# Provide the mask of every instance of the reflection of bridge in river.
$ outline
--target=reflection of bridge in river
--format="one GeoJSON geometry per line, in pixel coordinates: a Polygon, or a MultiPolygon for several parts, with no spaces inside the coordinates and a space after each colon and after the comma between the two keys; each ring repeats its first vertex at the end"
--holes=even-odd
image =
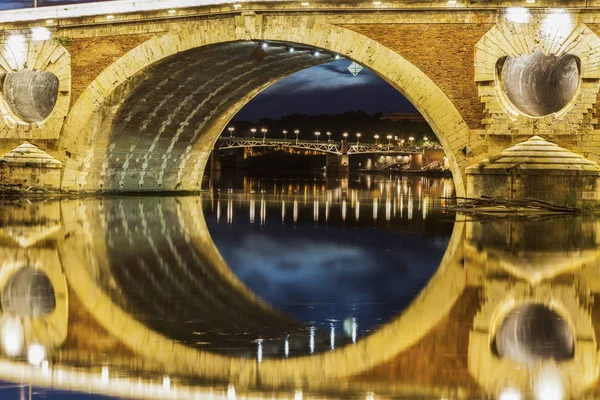
{"type": "Polygon", "coordinates": [[[359,143],[351,144],[343,140],[339,142],[335,141],[313,141],[293,139],[279,139],[265,138],[261,139],[251,138],[220,137],[215,145],[215,149],[223,150],[240,148],[267,147],[292,148],[294,149],[327,153],[339,155],[346,154],[350,155],[355,154],[390,154],[399,155],[422,154],[423,150],[421,148],[413,146],[401,146],[379,143],[375,144],[371,143],[359,143]]]}
{"type": "MultiPolygon", "coordinates": [[[[600,298],[598,220],[587,218],[533,222],[457,222],[448,250],[436,274],[407,310],[373,334],[330,352],[329,331],[315,338],[325,352],[308,357],[296,357],[292,351],[289,359],[260,358],[273,345],[285,347],[285,335],[263,342],[255,341],[265,325],[282,334],[299,325],[264,303],[240,283],[224,263],[208,234],[197,197],[156,199],[140,198],[69,201],[2,205],[0,241],[3,258],[0,279],[1,292],[21,268],[32,267],[46,275],[56,297],[53,311],[30,315],[27,307],[3,308],[1,338],[3,349],[0,378],[43,385],[146,398],[192,398],[206,392],[188,385],[204,379],[221,383],[215,394],[227,396],[227,384],[234,384],[237,393],[257,389],[305,390],[307,399],[311,390],[344,387],[357,393],[374,392],[382,397],[409,392],[419,397],[472,397],[482,391],[494,397],[506,390],[531,391],[531,381],[562,391],[568,397],[597,393],[598,361],[597,337],[600,327],[597,303],[600,298]],[[192,306],[205,319],[218,322],[221,330],[234,329],[251,333],[246,340],[250,356],[221,355],[203,347],[202,340],[177,335],[175,327],[163,326],[141,316],[142,309],[162,310],[163,314],[186,317],[192,306]],[[503,320],[531,302],[549,309],[567,322],[570,332],[542,350],[530,344],[534,330],[521,338],[503,337],[503,320]],[[46,360],[41,367],[27,366],[25,349],[38,342],[47,348],[46,360]],[[551,356],[564,345],[575,350],[557,364],[551,356]],[[534,357],[533,364],[514,361],[534,357]],[[155,382],[137,377],[155,376],[155,382]],[[22,346],[22,352],[15,352],[15,345],[22,346]],[[124,258],[113,258],[120,252],[124,258]],[[489,343],[500,343],[497,349],[489,343]]],[[[299,333],[310,344],[311,330],[299,333]]]]}

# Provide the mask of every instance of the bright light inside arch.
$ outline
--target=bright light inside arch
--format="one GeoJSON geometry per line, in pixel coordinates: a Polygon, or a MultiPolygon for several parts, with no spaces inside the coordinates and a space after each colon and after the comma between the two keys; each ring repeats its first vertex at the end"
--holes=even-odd
{"type": "Polygon", "coordinates": [[[508,21],[515,23],[525,23],[529,22],[531,16],[529,10],[523,7],[510,7],[506,9],[506,16],[508,21]]]}
{"type": "Polygon", "coordinates": [[[51,36],[50,32],[47,28],[43,27],[33,27],[35,28],[31,28],[32,40],[37,41],[42,41],[49,40],[51,36]]]}
{"type": "Polygon", "coordinates": [[[20,321],[14,318],[10,318],[5,320],[3,324],[2,323],[1,334],[2,348],[7,356],[12,357],[17,356],[22,353],[24,344],[24,330],[20,321]]]}

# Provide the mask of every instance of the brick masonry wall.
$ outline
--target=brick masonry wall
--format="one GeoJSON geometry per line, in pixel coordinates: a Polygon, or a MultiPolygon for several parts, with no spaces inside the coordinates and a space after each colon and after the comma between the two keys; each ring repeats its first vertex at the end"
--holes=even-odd
{"type": "Polygon", "coordinates": [[[88,85],[105,69],[116,60],[129,51],[149,39],[153,35],[139,34],[127,35],[73,39],[68,46],[68,50],[71,55],[72,81],[72,105],[76,101],[88,85]],[[89,56],[93,53],[93,57],[89,56]]]}
{"type": "Polygon", "coordinates": [[[481,129],[484,116],[484,107],[479,98],[474,77],[474,69],[473,64],[475,43],[494,25],[488,24],[361,24],[343,26],[377,41],[404,57],[427,75],[446,95],[454,104],[468,125],[470,129],[481,129]]]}

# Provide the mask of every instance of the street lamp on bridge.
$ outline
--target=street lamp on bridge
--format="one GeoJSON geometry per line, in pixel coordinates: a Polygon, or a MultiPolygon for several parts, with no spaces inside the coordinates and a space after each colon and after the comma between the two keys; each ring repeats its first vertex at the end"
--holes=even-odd
{"type": "Polygon", "coordinates": [[[295,131],[294,129],[294,133],[296,136],[296,144],[298,144],[298,136],[300,132],[297,128],[295,131]]]}
{"type": "Polygon", "coordinates": [[[319,140],[320,132],[318,131],[315,132],[316,139],[317,143],[319,140]]]}
{"type": "Polygon", "coordinates": [[[389,152],[391,141],[391,139],[394,137],[390,134],[387,135],[388,143],[388,150],[389,152]]]}
{"type": "Polygon", "coordinates": [[[331,132],[327,131],[329,132],[326,132],[326,134],[328,137],[328,143],[330,142],[331,138],[331,132]]]}
{"type": "Polygon", "coordinates": [[[263,133],[263,144],[266,140],[266,136],[267,130],[266,128],[261,128],[261,132],[263,133]]]}
{"type": "Polygon", "coordinates": [[[343,136],[344,140],[347,140],[348,134],[347,132],[344,132],[342,136],[343,136]]]}
{"type": "Polygon", "coordinates": [[[235,129],[235,128],[231,126],[227,128],[229,129],[228,130],[230,134],[230,138],[231,138],[233,137],[233,133],[235,129]]]}
{"type": "Polygon", "coordinates": [[[378,144],[379,135],[377,134],[375,134],[374,137],[376,145],[378,144]]]}
{"type": "Polygon", "coordinates": [[[409,137],[410,146],[413,146],[414,138],[412,135],[411,137],[409,137]]]}
{"type": "Polygon", "coordinates": [[[255,136],[255,132],[257,131],[256,128],[251,128],[250,131],[252,133],[252,137],[254,140],[255,136]]]}
{"type": "Polygon", "coordinates": [[[361,133],[357,133],[356,135],[357,139],[357,145],[359,144],[360,136],[361,138],[361,133]]]}
{"type": "Polygon", "coordinates": [[[284,139],[287,139],[287,135],[288,131],[287,130],[283,130],[282,132],[284,136],[284,139]]]}

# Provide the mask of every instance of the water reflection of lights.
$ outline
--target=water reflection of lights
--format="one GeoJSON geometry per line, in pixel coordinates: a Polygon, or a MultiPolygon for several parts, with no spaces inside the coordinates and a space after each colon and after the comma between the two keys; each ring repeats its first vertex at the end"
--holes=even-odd
{"type": "Polygon", "coordinates": [[[233,221],[233,200],[230,198],[227,203],[227,223],[231,224],[233,221]]]}
{"type": "Polygon", "coordinates": [[[164,376],[163,379],[163,388],[165,391],[169,391],[171,387],[171,381],[169,377],[168,376],[164,376]]]}
{"type": "Polygon", "coordinates": [[[302,400],[303,398],[303,394],[301,390],[296,390],[294,394],[294,400],[302,400]]]}
{"type": "Polygon", "coordinates": [[[519,390],[515,388],[506,388],[500,391],[498,398],[500,400],[521,400],[521,394],[519,390]]]}
{"type": "Polygon", "coordinates": [[[262,197],[261,195],[260,210],[260,224],[263,225],[265,224],[266,218],[266,202],[263,195],[262,197]]]}
{"type": "Polygon", "coordinates": [[[357,198],[355,205],[355,218],[357,222],[359,221],[360,211],[360,203],[358,199],[357,198]]]}
{"type": "Polygon", "coordinates": [[[343,325],[344,331],[347,335],[351,337],[353,343],[356,343],[357,337],[357,330],[358,328],[357,319],[354,317],[350,318],[345,319],[343,325]]]}
{"type": "Polygon", "coordinates": [[[313,205],[313,218],[315,222],[318,222],[319,218],[319,200],[314,200],[313,205]]]}
{"type": "Polygon", "coordinates": [[[24,344],[24,329],[22,324],[19,319],[8,317],[2,323],[1,331],[2,347],[6,355],[10,357],[17,356],[22,353],[24,344]]]}
{"type": "Polygon", "coordinates": [[[40,366],[46,357],[46,351],[44,347],[40,344],[35,343],[29,346],[28,353],[28,362],[32,365],[36,366],[40,366]]]}
{"type": "Polygon", "coordinates": [[[561,377],[561,373],[556,366],[551,365],[547,365],[540,371],[538,376],[534,380],[533,390],[536,400],[561,400],[565,398],[565,389],[561,377]]]}
{"type": "Polygon", "coordinates": [[[282,216],[282,223],[286,222],[285,221],[285,213],[286,211],[285,206],[285,202],[286,201],[282,200],[282,212],[281,210],[282,216]]]}
{"type": "Polygon", "coordinates": [[[258,363],[261,363],[263,359],[263,339],[258,339],[257,342],[257,359],[258,363]]]}
{"type": "Polygon", "coordinates": [[[332,351],[335,350],[335,327],[332,322],[330,329],[330,348],[332,351]]]}
{"type": "Polygon", "coordinates": [[[390,198],[388,197],[386,200],[385,204],[386,214],[386,221],[390,221],[391,219],[391,210],[392,206],[390,198]]]}
{"type": "Polygon", "coordinates": [[[346,220],[347,208],[347,203],[345,199],[342,202],[342,220],[344,221],[346,220]]]}
{"type": "Polygon", "coordinates": [[[309,342],[309,346],[310,354],[313,354],[315,349],[315,327],[311,327],[310,330],[309,342]]]}
{"type": "Polygon", "coordinates": [[[109,370],[107,366],[103,366],[101,372],[101,381],[106,384],[108,383],[109,379],[109,370]]]}
{"type": "Polygon", "coordinates": [[[255,200],[250,200],[249,213],[249,221],[252,225],[254,223],[255,219],[255,200]]]}
{"type": "Polygon", "coordinates": [[[298,203],[297,199],[294,199],[293,208],[293,222],[296,223],[297,223],[298,219],[298,203]]]}
{"type": "Polygon", "coordinates": [[[233,385],[229,385],[227,391],[227,400],[235,400],[236,398],[236,393],[235,388],[233,385]]]}
{"type": "Polygon", "coordinates": [[[289,357],[290,352],[289,337],[290,336],[287,336],[284,343],[284,353],[286,358],[289,357]]]}
{"type": "Polygon", "coordinates": [[[378,201],[377,199],[373,199],[373,218],[375,222],[377,220],[378,212],[378,201]]]}

